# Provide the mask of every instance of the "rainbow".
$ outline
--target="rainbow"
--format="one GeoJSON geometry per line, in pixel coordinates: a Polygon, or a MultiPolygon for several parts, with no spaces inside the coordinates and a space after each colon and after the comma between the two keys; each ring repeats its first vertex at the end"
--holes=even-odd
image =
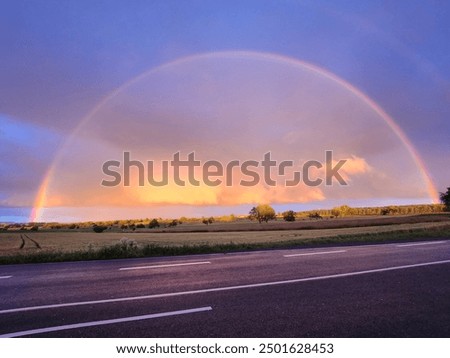
{"type": "Polygon", "coordinates": [[[425,183],[430,197],[435,203],[439,202],[438,193],[425,165],[422,159],[409,139],[396,122],[373,100],[363,92],[348,82],[329,71],[307,62],[286,56],[271,53],[251,51],[218,51],[191,55],[168,62],[148,70],[126,82],[108,94],[94,106],[92,110],[84,117],[80,121],[64,144],[56,155],[45,176],[39,188],[30,217],[30,222],[39,221],[42,211],[46,204],[47,191],[50,184],[53,173],[63,154],[80,130],[96,113],[103,105],[112,99],[123,90],[138,82],[146,77],[169,67],[202,59],[226,58],[237,59],[262,59],[285,64],[299,68],[306,69],[327,79],[331,80],[345,88],[365,103],[381,117],[401,141],[413,159],[421,174],[425,183]]]}

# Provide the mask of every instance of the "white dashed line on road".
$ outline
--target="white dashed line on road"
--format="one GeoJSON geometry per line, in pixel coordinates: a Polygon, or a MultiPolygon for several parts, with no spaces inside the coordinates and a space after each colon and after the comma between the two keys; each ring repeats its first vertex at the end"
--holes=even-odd
{"type": "Polygon", "coordinates": [[[446,243],[446,241],[433,241],[429,242],[414,243],[410,244],[403,244],[395,245],[398,247],[404,247],[419,246],[426,245],[439,244],[446,243]]]}
{"type": "Polygon", "coordinates": [[[328,254],[343,253],[347,251],[348,250],[335,250],[333,251],[328,251],[316,252],[304,253],[296,254],[282,255],[285,257],[290,257],[305,256],[320,255],[324,254],[328,254]]]}
{"type": "Polygon", "coordinates": [[[128,267],[120,268],[119,271],[131,270],[150,269],[162,268],[175,267],[185,266],[194,265],[198,265],[211,264],[211,262],[209,261],[202,261],[198,262],[189,262],[185,263],[167,264],[163,264],[146,266],[142,266],[128,267]]]}
{"type": "Polygon", "coordinates": [[[1,335],[0,334],[0,338],[8,338],[19,337],[52,332],[73,329],[113,324],[136,321],[173,316],[196,313],[200,312],[211,311],[212,307],[208,306],[199,308],[175,311],[152,314],[113,319],[80,323],[36,329],[24,331],[9,333],[1,335]]]}

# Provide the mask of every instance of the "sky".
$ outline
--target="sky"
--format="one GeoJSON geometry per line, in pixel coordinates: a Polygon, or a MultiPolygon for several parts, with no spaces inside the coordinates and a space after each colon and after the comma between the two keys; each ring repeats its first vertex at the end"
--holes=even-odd
{"type": "MultiPolygon", "coordinates": [[[[157,217],[206,216],[213,214],[246,214],[255,203],[270,202],[277,210],[323,208],[345,204],[361,206],[434,202],[433,190],[442,192],[449,186],[450,148],[450,41],[450,4],[442,1],[166,1],[16,1],[0,0],[0,221],[73,221],[157,217]],[[276,160],[293,160],[297,166],[309,160],[324,161],[325,150],[332,150],[336,160],[347,160],[342,171],[348,185],[314,186],[300,185],[290,188],[280,185],[272,187],[262,183],[252,187],[244,187],[238,183],[243,177],[237,172],[233,186],[178,186],[173,183],[161,188],[137,185],[138,174],[133,170],[131,186],[104,187],[100,182],[108,178],[102,171],[102,164],[109,160],[123,161],[123,151],[129,151],[134,160],[154,161],[155,167],[178,151],[183,159],[192,151],[202,161],[262,160],[264,153],[271,152],[276,160]]],[[[314,176],[325,174],[319,169],[314,176]]]]}

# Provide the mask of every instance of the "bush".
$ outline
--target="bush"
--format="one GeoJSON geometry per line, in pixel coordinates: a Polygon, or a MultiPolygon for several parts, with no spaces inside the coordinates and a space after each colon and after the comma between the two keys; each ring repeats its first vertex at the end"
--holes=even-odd
{"type": "Polygon", "coordinates": [[[132,252],[137,250],[138,246],[136,241],[134,240],[129,239],[125,237],[124,237],[122,238],[121,238],[118,245],[123,252],[132,252]]]}
{"type": "Polygon", "coordinates": [[[202,221],[202,222],[207,225],[212,224],[214,222],[214,218],[212,217],[211,217],[207,219],[205,217],[202,221]]]}
{"type": "Polygon", "coordinates": [[[295,212],[293,210],[289,210],[282,213],[283,219],[286,221],[291,222],[295,221],[295,212]]]}
{"type": "Polygon", "coordinates": [[[316,213],[312,213],[308,215],[310,219],[323,219],[323,218],[317,211],[316,213]]]}
{"type": "Polygon", "coordinates": [[[93,231],[97,233],[101,233],[108,228],[106,227],[108,226],[99,226],[96,225],[93,227],[93,231]]]}

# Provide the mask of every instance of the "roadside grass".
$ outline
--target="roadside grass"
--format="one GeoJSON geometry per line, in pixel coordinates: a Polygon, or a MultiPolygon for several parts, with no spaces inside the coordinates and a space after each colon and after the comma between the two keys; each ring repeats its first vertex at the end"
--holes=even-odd
{"type": "Polygon", "coordinates": [[[226,241],[228,235],[222,236],[221,241],[187,242],[181,244],[147,243],[140,243],[132,239],[123,238],[119,241],[95,248],[89,245],[87,248],[67,251],[59,250],[43,250],[20,253],[12,253],[0,257],[0,264],[44,263],[49,262],[82,261],[165,256],[170,256],[215,253],[224,253],[244,251],[325,246],[335,245],[368,244],[409,241],[446,239],[450,238],[450,224],[429,223],[426,227],[416,227],[412,225],[403,228],[391,229],[387,231],[364,228],[367,232],[348,233],[348,230],[342,229],[342,233],[338,234],[338,230],[310,230],[314,231],[322,231],[322,235],[301,237],[304,232],[292,232],[293,236],[279,233],[276,240],[253,240],[246,242],[235,242],[231,239],[226,241]],[[325,235],[323,231],[331,231],[325,235]]]}

